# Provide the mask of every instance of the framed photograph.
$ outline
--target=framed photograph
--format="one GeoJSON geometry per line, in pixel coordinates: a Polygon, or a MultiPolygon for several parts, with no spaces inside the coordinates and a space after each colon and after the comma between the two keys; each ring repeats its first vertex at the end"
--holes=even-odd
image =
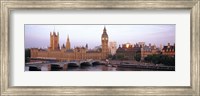
{"type": "Polygon", "coordinates": [[[47,24],[43,25],[35,24],[27,24],[23,27],[25,27],[25,63],[25,71],[175,71],[175,24],[152,24],[144,25],[146,24],[136,25],[127,24],[119,25],[114,25],[109,24],[103,26],[102,24],[96,25],[95,24],[89,25],[76,25],[51,25],[47,24]],[[162,37],[162,40],[155,42],[162,37]],[[61,32],[55,32],[56,29],[61,32]],[[54,28],[53,32],[49,31],[54,28]],[[45,47],[45,45],[49,45],[49,47],[45,47]],[[132,41],[139,42],[134,44],[135,43],[132,41]],[[148,45],[144,44],[148,42],[148,45]]]}
{"type": "Polygon", "coordinates": [[[82,95],[163,95],[200,95],[199,58],[199,42],[200,0],[195,0],[191,1],[187,0],[182,1],[178,0],[166,0],[146,1],[136,0],[120,1],[122,0],[106,1],[102,0],[96,1],[79,0],[79,1],[58,0],[54,1],[49,0],[41,1],[28,0],[14,1],[0,0],[1,4],[1,13],[0,17],[1,25],[1,45],[0,49],[1,73],[0,77],[1,83],[1,95],[82,95]]]}

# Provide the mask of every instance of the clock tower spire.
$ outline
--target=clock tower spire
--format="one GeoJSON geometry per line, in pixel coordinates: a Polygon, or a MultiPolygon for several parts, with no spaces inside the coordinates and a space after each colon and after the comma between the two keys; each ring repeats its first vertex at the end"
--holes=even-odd
{"type": "Polygon", "coordinates": [[[102,58],[105,59],[107,58],[109,52],[108,47],[108,36],[107,31],[105,26],[104,25],[103,33],[101,37],[102,47],[102,58]]]}

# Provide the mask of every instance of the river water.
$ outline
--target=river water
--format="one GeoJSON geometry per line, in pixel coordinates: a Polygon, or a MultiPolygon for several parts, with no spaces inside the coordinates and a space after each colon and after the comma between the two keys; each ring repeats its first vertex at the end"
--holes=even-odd
{"type": "MultiPolygon", "coordinates": [[[[129,68],[115,67],[103,65],[96,65],[94,66],[90,66],[76,67],[68,67],[67,70],[64,70],[62,69],[56,71],[155,71],[157,70],[143,69],[129,68]]],[[[47,68],[43,68],[41,69],[45,69],[47,68]]],[[[48,70],[44,70],[42,71],[46,71],[48,70]]]]}
{"type": "Polygon", "coordinates": [[[103,65],[96,65],[94,66],[90,66],[76,67],[69,67],[68,66],[67,71],[115,71],[118,69],[115,67],[110,67],[103,65]]]}
{"type": "Polygon", "coordinates": [[[94,66],[86,66],[82,67],[78,68],[80,67],[74,68],[68,68],[67,71],[155,71],[157,70],[143,69],[129,68],[115,67],[103,65],[98,65],[94,66]]]}
{"type": "MultiPolygon", "coordinates": [[[[62,67],[63,67],[63,66],[59,69],[55,68],[57,69],[54,69],[48,70],[48,66],[46,65],[42,65],[44,66],[38,66],[39,69],[41,69],[41,71],[156,71],[158,70],[147,69],[143,69],[131,68],[117,67],[113,66],[99,65],[88,66],[74,67],[69,67],[64,70],[62,67]]],[[[25,71],[29,71],[29,67],[25,67],[25,71]]]]}
{"type": "MultiPolygon", "coordinates": [[[[95,64],[88,66],[74,67],[70,66],[72,67],[68,67],[64,68],[65,65],[59,64],[61,65],[57,65],[61,68],[54,67],[54,69],[51,68],[51,66],[49,70],[48,64],[42,64],[40,65],[36,65],[35,68],[36,66],[39,70],[44,71],[156,71],[158,70],[146,69],[130,68],[119,67],[118,65],[118,67],[114,66],[109,66],[102,64],[104,65],[100,64],[95,64]]],[[[112,61],[112,64],[117,64],[122,61],[112,61]]],[[[26,66],[25,67],[25,71],[29,71],[30,67],[26,66]]],[[[129,61],[125,61],[127,62],[134,63],[132,64],[137,64],[137,62],[129,61]]],[[[35,71],[34,69],[33,71],[35,71]]]]}
{"type": "MultiPolygon", "coordinates": [[[[159,70],[145,69],[131,68],[117,67],[102,65],[93,65],[95,66],[90,66],[76,67],[68,67],[67,70],[59,69],[55,69],[50,71],[157,71],[159,70]]],[[[40,69],[41,67],[41,71],[49,71],[48,68],[48,66],[41,66],[40,69]]],[[[25,67],[25,71],[29,71],[29,67],[25,67]]]]}

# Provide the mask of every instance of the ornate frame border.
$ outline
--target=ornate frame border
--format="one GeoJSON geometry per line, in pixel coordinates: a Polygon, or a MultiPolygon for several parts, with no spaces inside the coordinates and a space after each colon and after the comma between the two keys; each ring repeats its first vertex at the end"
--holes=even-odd
{"type": "Polygon", "coordinates": [[[200,0],[156,0],[152,1],[146,0],[112,0],[108,1],[104,0],[74,0],[76,1],[70,0],[55,0],[57,1],[51,0],[0,0],[0,20],[1,24],[0,29],[0,44],[1,42],[0,51],[0,95],[58,95],[114,95],[194,95],[192,96],[200,95],[200,38],[200,0]],[[9,86],[9,61],[10,63],[9,54],[9,14],[11,10],[24,9],[67,9],[65,8],[78,9],[76,8],[83,9],[134,9],[173,9],[177,8],[182,9],[190,9],[191,21],[191,51],[191,86],[189,87],[131,87],[122,87],[124,86],[112,87],[108,86],[108,87],[62,87],[33,87],[30,86],[26,87],[15,87],[9,86]]]}

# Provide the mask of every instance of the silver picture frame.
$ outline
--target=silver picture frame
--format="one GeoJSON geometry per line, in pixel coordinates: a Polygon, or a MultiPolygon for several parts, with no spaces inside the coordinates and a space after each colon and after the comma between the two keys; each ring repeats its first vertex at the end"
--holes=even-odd
{"type": "Polygon", "coordinates": [[[200,35],[200,0],[153,0],[155,1],[149,0],[91,0],[51,0],[0,0],[0,20],[1,24],[0,29],[0,44],[1,42],[0,51],[0,90],[0,95],[6,96],[9,95],[17,95],[22,96],[22,95],[26,96],[31,95],[71,95],[69,96],[76,95],[86,95],[86,96],[90,95],[94,96],[95,95],[106,95],[104,96],[113,95],[125,95],[123,96],[132,95],[177,95],[184,96],[182,95],[193,96],[199,96],[200,94],[200,35]],[[112,86],[105,86],[107,87],[100,86],[86,87],[82,86],[76,87],[72,86],[58,87],[54,86],[48,87],[42,86],[38,87],[28,86],[24,87],[20,86],[10,86],[9,82],[10,80],[10,71],[9,69],[11,61],[9,57],[10,53],[9,48],[10,39],[9,26],[9,21],[10,21],[9,17],[12,10],[18,10],[21,9],[46,9],[50,10],[59,9],[114,9],[190,9],[190,27],[191,25],[190,31],[191,37],[190,41],[191,45],[190,46],[190,62],[191,70],[190,68],[191,73],[190,78],[191,82],[191,86],[185,87],[178,87],[174,86],[170,87],[162,86],[158,87],[154,86],[146,86],[142,87],[138,86],[134,87],[130,86],[129,87],[119,86],[116,87],[112,86]]]}

